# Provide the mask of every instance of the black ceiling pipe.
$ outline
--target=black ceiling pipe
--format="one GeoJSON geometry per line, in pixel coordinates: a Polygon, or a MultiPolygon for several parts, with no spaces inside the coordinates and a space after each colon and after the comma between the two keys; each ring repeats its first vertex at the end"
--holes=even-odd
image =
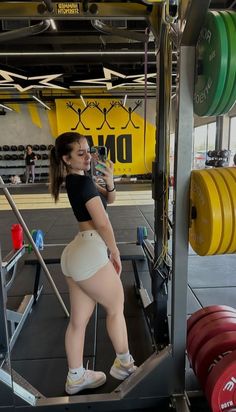
{"type": "Polygon", "coordinates": [[[102,20],[96,19],[95,20],[91,20],[91,23],[94,28],[104,34],[109,34],[134,40],[140,42],[144,42],[148,41],[149,36],[146,34],[144,34],[132,31],[114,28],[114,27],[104,23],[102,20]]]}
{"type": "Polygon", "coordinates": [[[27,27],[6,32],[0,33],[0,42],[17,39],[20,38],[38,34],[46,30],[50,27],[50,22],[49,20],[45,20],[37,24],[27,27]]]}

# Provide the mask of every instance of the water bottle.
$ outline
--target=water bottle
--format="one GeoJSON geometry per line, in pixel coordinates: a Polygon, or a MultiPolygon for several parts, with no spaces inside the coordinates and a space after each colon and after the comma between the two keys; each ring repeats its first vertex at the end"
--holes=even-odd
{"type": "Polygon", "coordinates": [[[13,224],[11,227],[11,233],[12,237],[13,249],[16,250],[20,249],[23,245],[23,229],[21,225],[19,224],[13,224]]]}

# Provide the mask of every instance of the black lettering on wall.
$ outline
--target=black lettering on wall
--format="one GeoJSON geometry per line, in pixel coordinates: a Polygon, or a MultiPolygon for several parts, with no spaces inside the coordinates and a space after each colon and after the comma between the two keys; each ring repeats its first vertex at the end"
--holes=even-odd
{"type": "Polygon", "coordinates": [[[105,142],[104,141],[104,136],[102,135],[98,135],[98,145],[102,145],[101,146],[105,145],[107,149],[107,152],[108,156],[113,163],[117,162],[116,161],[116,157],[115,142],[115,135],[107,135],[105,142]]]}
{"type": "Polygon", "coordinates": [[[94,138],[90,135],[83,135],[87,138],[88,142],[88,143],[90,147],[94,146],[93,139],[94,138]]]}
{"type": "Polygon", "coordinates": [[[119,135],[117,138],[117,160],[121,163],[131,163],[132,161],[132,135],[130,134],[125,134],[123,135],[119,135]]]}
{"type": "MultiPolygon", "coordinates": [[[[106,136],[106,138],[102,135],[98,135],[98,145],[101,146],[105,145],[107,149],[108,156],[113,163],[116,163],[116,160],[121,163],[132,163],[132,134],[123,134],[118,136],[116,140],[115,135],[111,134],[106,136]]],[[[90,147],[94,145],[93,138],[91,135],[85,135],[88,141],[90,147]]]]}

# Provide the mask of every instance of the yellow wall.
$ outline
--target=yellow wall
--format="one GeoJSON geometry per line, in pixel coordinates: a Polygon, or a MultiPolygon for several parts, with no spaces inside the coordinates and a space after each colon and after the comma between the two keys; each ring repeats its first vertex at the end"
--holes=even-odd
{"type": "Polygon", "coordinates": [[[145,125],[141,104],[137,107],[137,100],[128,101],[124,108],[119,100],[99,99],[93,99],[86,100],[87,105],[86,109],[80,99],[67,100],[61,99],[56,101],[56,110],[57,128],[58,134],[70,131],[75,131],[87,136],[90,141],[93,145],[106,145],[108,150],[108,156],[115,164],[114,171],[116,175],[131,174],[143,174],[151,172],[152,162],[154,158],[155,150],[155,126],[146,121],[146,138],[144,133],[145,125]],[[146,145],[143,143],[146,139],[146,145]]]}

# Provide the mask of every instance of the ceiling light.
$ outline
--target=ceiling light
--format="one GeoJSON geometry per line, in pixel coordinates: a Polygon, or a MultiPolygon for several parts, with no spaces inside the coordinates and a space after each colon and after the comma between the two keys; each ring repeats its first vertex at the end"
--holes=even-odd
{"type": "Polygon", "coordinates": [[[50,24],[53,30],[57,30],[57,26],[56,25],[55,20],[51,19],[49,19],[50,24]]]}
{"type": "Polygon", "coordinates": [[[35,95],[31,96],[43,106],[47,109],[50,110],[52,109],[37,97],[35,95]]]}
{"type": "Polygon", "coordinates": [[[13,111],[13,109],[8,106],[4,105],[5,104],[0,104],[0,108],[1,107],[10,111],[13,111]]]}
{"type": "Polygon", "coordinates": [[[80,98],[85,107],[87,107],[87,105],[82,95],[80,95],[80,98]]]}

